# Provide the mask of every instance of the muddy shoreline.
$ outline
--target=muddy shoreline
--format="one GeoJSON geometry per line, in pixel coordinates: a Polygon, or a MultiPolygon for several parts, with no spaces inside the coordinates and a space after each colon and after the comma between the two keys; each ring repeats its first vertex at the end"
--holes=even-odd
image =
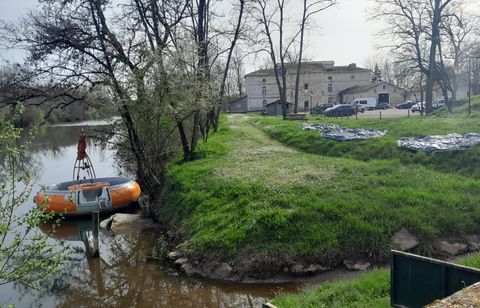
{"type": "MultiPolygon", "coordinates": [[[[385,267],[389,265],[389,257],[379,261],[360,253],[356,256],[342,257],[340,253],[336,256],[324,257],[289,258],[281,253],[246,253],[231,258],[219,257],[213,252],[209,254],[200,254],[187,250],[188,242],[180,231],[164,222],[158,220],[149,208],[146,216],[144,206],[142,212],[135,214],[115,214],[102,221],[101,226],[115,233],[127,233],[144,229],[154,228],[159,236],[156,247],[152,247],[152,261],[167,261],[179,272],[191,277],[210,279],[226,282],[252,284],[308,283],[312,284],[353,278],[370,269],[385,267]]],[[[391,237],[391,249],[398,250],[449,261],[480,250],[480,236],[475,234],[454,238],[437,238],[427,241],[420,239],[403,227],[391,237]]]]}
{"type": "MultiPolygon", "coordinates": [[[[165,258],[182,273],[188,276],[211,279],[229,282],[253,284],[263,283],[267,284],[274,283],[298,283],[317,284],[329,281],[334,281],[354,278],[368,270],[389,267],[389,257],[379,262],[360,253],[356,256],[351,256],[347,258],[334,257],[331,263],[324,265],[320,262],[311,262],[312,258],[301,258],[289,259],[279,254],[275,259],[275,255],[265,258],[263,254],[239,256],[229,259],[217,259],[214,254],[208,255],[196,254],[185,249],[187,242],[181,241],[177,230],[166,225],[162,224],[162,229],[166,231],[169,250],[165,258]]],[[[480,251],[480,236],[473,234],[455,238],[437,238],[427,241],[418,239],[407,230],[403,228],[392,236],[391,248],[402,251],[447,261],[451,261],[469,254],[480,251]]]]}

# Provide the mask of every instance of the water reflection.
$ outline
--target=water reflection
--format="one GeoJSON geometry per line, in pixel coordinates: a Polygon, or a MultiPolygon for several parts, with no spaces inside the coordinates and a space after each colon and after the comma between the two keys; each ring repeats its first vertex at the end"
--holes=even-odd
{"type": "MultiPolygon", "coordinates": [[[[258,307],[277,291],[294,290],[296,286],[284,286],[283,288],[271,285],[245,285],[220,283],[204,280],[192,279],[179,275],[167,265],[154,262],[148,262],[159,231],[154,229],[149,229],[128,234],[112,235],[104,231],[100,235],[101,259],[90,259],[82,258],[83,249],[77,249],[77,257],[71,259],[66,272],[62,274],[61,278],[66,287],[61,288],[61,291],[52,290],[57,299],[57,307],[69,307],[82,302],[82,306],[91,307],[103,306],[110,307],[258,307]]],[[[92,229],[91,219],[77,219],[64,222],[60,226],[50,225],[43,225],[42,230],[55,238],[86,243],[84,239],[89,237],[92,229]]]]}
{"type": "MultiPolygon", "coordinates": [[[[45,290],[40,292],[13,284],[0,287],[0,305],[13,304],[19,307],[55,307],[96,307],[100,306],[113,307],[257,307],[280,290],[297,290],[295,285],[245,285],[190,278],[178,274],[175,269],[166,264],[161,264],[157,261],[150,262],[152,249],[156,244],[161,231],[153,229],[121,235],[113,235],[102,230],[100,234],[100,259],[87,259],[86,254],[92,230],[91,218],[67,219],[55,227],[52,223],[40,226],[40,231],[50,235],[52,241],[67,240],[74,250],[68,257],[68,264],[62,274],[43,283],[45,290]]],[[[26,153],[27,161],[32,169],[36,170],[36,183],[49,184],[71,180],[73,163],[76,156],[76,146],[80,131],[83,127],[87,133],[100,127],[70,126],[66,127],[49,127],[43,128],[26,153]]],[[[99,144],[90,137],[87,150],[95,166],[97,176],[102,177],[121,175],[114,158],[114,153],[104,144],[99,144]]],[[[26,211],[32,207],[32,195],[28,202],[22,206],[21,211],[26,211]]],[[[40,188],[36,185],[33,192],[40,188]]]]}

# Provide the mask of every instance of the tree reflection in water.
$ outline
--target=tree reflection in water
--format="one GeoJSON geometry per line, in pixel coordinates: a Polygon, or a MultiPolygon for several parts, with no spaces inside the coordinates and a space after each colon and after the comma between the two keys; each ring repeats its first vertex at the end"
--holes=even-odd
{"type": "MultiPolygon", "coordinates": [[[[178,274],[167,265],[147,261],[158,236],[158,230],[151,229],[119,235],[111,235],[104,231],[100,235],[100,259],[87,259],[84,252],[86,248],[77,249],[77,254],[73,255],[65,272],[56,280],[61,279],[61,283],[53,281],[49,282],[51,291],[56,297],[57,307],[70,307],[80,305],[86,307],[96,307],[100,306],[109,307],[258,307],[278,291],[290,291],[297,290],[296,286],[286,285],[281,288],[274,285],[244,285],[229,283],[221,283],[198,279],[188,278],[178,274]]],[[[51,236],[55,238],[78,241],[89,237],[91,232],[91,220],[75,220],[62,223],[51,236]]],[[[43,226],[42,230],[48,233],[51,226],[43,226]]]]}

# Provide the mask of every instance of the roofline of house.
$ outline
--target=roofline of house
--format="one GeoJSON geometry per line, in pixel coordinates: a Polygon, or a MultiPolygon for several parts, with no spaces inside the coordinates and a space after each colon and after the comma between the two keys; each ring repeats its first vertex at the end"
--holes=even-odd
{"type": "Polygon", "coordinates": [[[356,86],[349,88],[346,89],[342,91],[340,91],[340,94],[352,94],[359,93],[371,90],[371,89],[380,85],[385,85],[383,84],[389,85],[395,87],[404,91],[408,91],[408,90],[388,82],[384,81],[385,82],[375,83],[373,84],[367,87],[367,86],[362,87],[360,86],[356,86]]]}
{"type": "Polygon", "coordinates": [[[228,104],[236,103],[237,102],[248,97],[249,96],[245,95],[243,96],[242,96],[232,101],[228,102],[228,104]]]}
{"type": "MultiPolygon", "coordinates": [[[[302,62],[302,65],[319,65],[319,69],[308,71],[313,72],[317,71],[322,72],[338,73],[347,72],[364,72],[371,71],[370,69],[358,67],[356,65],[352,67],[352,64],[343,66],[335,66],[332,68],[326,68],[322,63],[323,61],[311,61],[307,62],[302,62]],[[346,69],[342,71],[339,71],[340,68],[346,69]]],[[[263,76],[269,76],[274,75],[272,67],[268,69],[262,69],[251,72],[245,75],[244,77],[263,76]]],[[[296,63],[288,63],[285,65],[296,65],[296,63]]]]}

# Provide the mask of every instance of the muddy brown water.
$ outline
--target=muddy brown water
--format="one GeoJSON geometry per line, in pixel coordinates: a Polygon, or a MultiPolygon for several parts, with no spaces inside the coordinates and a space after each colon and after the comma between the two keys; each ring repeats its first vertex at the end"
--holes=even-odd
{"type": "MultiPolygon", "coordinates": [[[[258,307],[279,292],[294,292],[305,285],[297,283],[283,284],[248,284],[226,283],[204,279],[190,278],[178,273],[171,265],[156,261],[152,262],[149,257],[158,236],[158,230],[149,230],[123,235],[112,235],[102,230],[100,237],[100,259],[88,260],[85,253],[85,239],[91,236],[91,222],[89,218],[76,218],[63,222],[51,237],[51,242],[55,244],[59,240],[66,240],[73,249],[68,258],[67,265],[60,275],[42,282],[42,290],[34,290],[15,283],[0,286],[0,306],[12,304],[18,307],[205,307],[258,307]]],[[[43,128],[25,155],[26,163],[34,174],[34,183],[51,184],[71,180],[74,160],[76,156],[76,144],[81,128],[90,129],[106,123],[95,121],[43,128]]],[[[113,151],[104,146],[97,145],[90,141],[86,149],[95,167],[97,177],[116,176],[123,172],[116,166],[113,151]]],[[[34,194],[41,186],[35,185],[30,200],[19,208],[18,213],[24,213],[34,206],[32,199],[34,194]]],[[[46,224],[39,227],[39,232],[48,232],[52,227],[46,224]]]]}

